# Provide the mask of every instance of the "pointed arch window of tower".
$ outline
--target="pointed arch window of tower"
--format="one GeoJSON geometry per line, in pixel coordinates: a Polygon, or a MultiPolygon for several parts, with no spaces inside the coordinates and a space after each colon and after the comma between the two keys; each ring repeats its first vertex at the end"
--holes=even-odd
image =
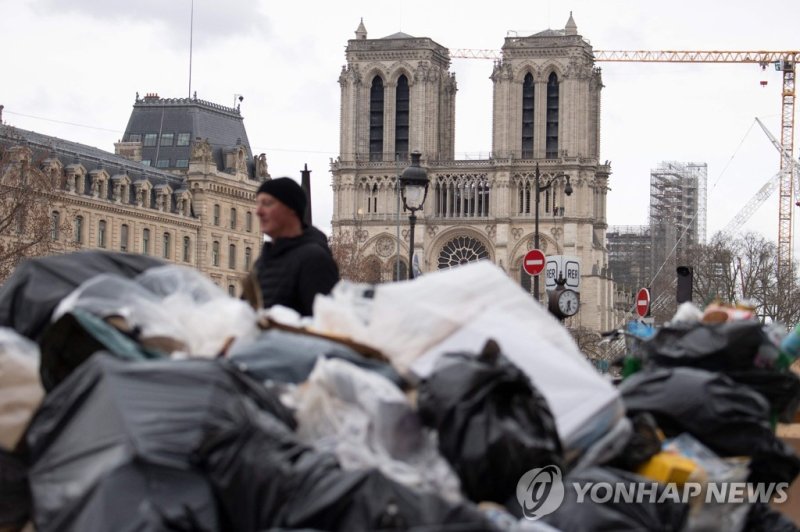
{"type": "Polygon", "coordinates": [[[530,159],[534,157],[533,153],[534,149],[534,83],[532,73],[527,73],[523,81],[522,96],[522,157],[524,159],[530,159]]]}
{"type": "Polygon", "coordinates": [[[383,153],[384,97],[384,87],[382,78],[379,76],[375,76],[372,81],[370,93],[369,128],[369,157],[370,161],[381,161],[383,153]]]}
{"type": "Polygon", "coordinates": [[[367,186],[367,213],[377,213],[377,205],[378,189],[377,184],[373,184],[371,187],[367,186]]]}
{"type": "Polygon", "coordinates": [[[395,144],[396,160],[405,162],[408,158],[409,142],[409,121],[410,99],[408,80],[405,75],[401,75],[397,80],[395,110],[396,108],[395,125],[395,144]]]}
{"type": "Polygon", "coordinates": [[[547,110],[546,133],[546,158],[551,159],[558,157],[558,137],[559,115],[559,82],[556,73],[552,72],[549,76],[547,86],[547,110]]]}

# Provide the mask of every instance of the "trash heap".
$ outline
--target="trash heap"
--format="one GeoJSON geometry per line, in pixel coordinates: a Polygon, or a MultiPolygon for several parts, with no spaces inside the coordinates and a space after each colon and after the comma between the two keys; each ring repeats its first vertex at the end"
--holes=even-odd
{"type": "Polygon", "coordinates": [[[751,320],[721,324],[684,323],[662,328],[648,341],[637,372],[616,388],[585,359],[566,330],[499,269],[484,262],[426,275],[414,281],[371,286],[341,282],[330,296],[317,296],[312,319],[304,319],[281,307],[258,312],[230,296],[194,270],[121,253],[83,252],[28,261],[0,289],[0,530],[85,531],[134,530],[154,531],[367,530],[793,530],[790,523],[764,504],[708,505],[662,497],[673,480],[792,482],[800,470],[800,460],[774,434],[772,422],[793,417],[800,399],[800,381],[769,350],[779,339],[751,320]],[[656,482],[656,497],[633,502],[583,500],[577,490],[582,483],[639,484],[656,482]]]}

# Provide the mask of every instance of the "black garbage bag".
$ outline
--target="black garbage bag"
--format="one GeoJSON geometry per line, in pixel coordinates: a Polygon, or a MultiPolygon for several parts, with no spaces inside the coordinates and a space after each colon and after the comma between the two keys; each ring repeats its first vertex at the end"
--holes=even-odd
{"type": "Polygon", "coordinates": [[[95,250],[43,257],[26,260],[16,268],[13,274],[0,288],[0,326],[11,327],[21,334],[35,340],[39,337],[50,318],[52,312],[61,300],[86,280],[100,273],[113,273],[132,278],[148,268],[165,264],[160,260],[141,255],[95,250]]]}
{"type": "Polygon", "coordinates": [[[563,452],[554,419],[545,399],[522,371],[500,354],[496,342],[489,341],[480,356],[457,353],[445,355],[440,359],[432,375],[419,386],[418,409],[422,422],[438,431],[440,450],[459,476],[464,493],[473,501],[494,501],[504,505],[517,516],[521,515],[515,494],[517,482],[527,470],[548,465],[563,465],[563,452]]]}
{"type": "Polygon", "coordinates": [[[247,413],[249,430],[237,430],[233,424],[216,427],[197,454],[200,458],[199,466],[208,472],[225,513],[227,529],[247,532],[275,528],[347,531],[358,530],[438,530],[447,525],[459,530],[492,530],[491,525],[477,509],[469,505],[448,503],[435,494],[416,492],[386,477],[377,470],[342,471],[333,455],[318,452],[300,442],[290,430],[267,412],[250,409],[247,413]]]}
{"type": "Polygon", "coordinates": [[[800,460],[789,447],[776,437],[769,423],[769,405],[764,397],[750,388],[737,383],[721,373],[713,373],[700,369],[675,367],[640,371],[624,381],[619,388],[629,416],[644,412],[651,413],[668,438],[687,431],[721,457],[751,456],[749,482],[791,482],[800,471],[800,460]]]}
{"type": "Polygon", "coordinates": [[[664,494],[665,487],[650,479],[627,472],[610,468],[593,467],[569,473],[564,482],[564,501],[553,513],[542,517],[544,522],[564,532],[583,532],[587,530],[624,531],[653,531],[675,532],[684,529],[690,509],[688,504],[676,501],[674,497],[664,494]],[[576,482],[581,488],[584,499],[579,498],[576,482]],[[612,491],[625,486],[625,493],[621,489],[618,496],[612,491]],[[588,485],[593,485],[590,489],[583,491],[588,485]],[[597,498],[592,497],[593,490],[597,498]]]}
{"type": "Polygon", "coordinates": [[[0,448],[0,530],[21,528],[30,518],[31,500],[27,476],[27,463],[22,453],[18,452],[12,453],[0,448]]]}
{"type": "Polygon", "coordinates": [[[372,530],[393,523],[434,527],[450,521],[490,529],[482,515],[472,507],[447,503],[436,496],[418,494],[372,471],[342,472],[333,456],[321,454],[300,443],[294,435],[295,421],[273,391],[258,384],[228,362],[211,360],[124,362],[100,352],[81,365],[47,397],[27,435],[33,461],[30,474],[37,530],[128,530],[131,522],[139,525],[141,530],[218,530],[255,531],[275,527],[338,530],[372,530]]]}
{"type": "Polygon", "coordinates": [[[635,471],[642,465],[662,450],[662,443],[658,432],[659,428],[655,420],[651,414],[644,412],[631,416],[633,431],[630,438],[623,449],[605,465],[628,471],[635,471]]]}
{"type": "Polygon", "coordinates": [[[725,373],[735,381],[748,386],[760,393],[769,401],[772,415],[785,422],[790,422],[800,404],[800,379],[794,373],[758,366],[763,365],[762,354],[769,353],[777,357],[779,351],[764,331],[762,323],[750,320],[739,320],[717,324],[694,323],[666,326],[658,330],[652,338],[643,343],[650,364],[660,367],[692,367],[725,373]]]}
{"type": "Polygon", "coordinates": [[[770,405],[770,412],[779,422],[792,423],[800,403],[800,377],[790,371],[778,371],[770,369],[753,368],[748,370],[725,371],[724,373],[733,380],[756,391],[766,398],[770,405]]]}
{"type": "Polygon", "coordinates": [[[761,502],[752,504],[747,516],[747,519],[744,530],[748,532],[798,532],[800,529],[787,517],[783,515],[765,503],[761,502]]]}
{"type": "Polygon", "coordinates": [[[104,351],[124,360],[138,361],[163,357],[164,355],[143,347],[131,338],[99,318],[80,309],[75,309],[71,312],[65,314],[44,330],[40,342],[41,355],[40,370],[42,385],[49,392],[65,379],[76,368],[96,352],[104,351]]]}
{"type": "Polygon", "coordinates": [[[402,388],[406,384],[404,380],[391,365],[365,357],[341,343],[313,336],[275,329],[270,329],[263,332],[254,340],[243,344],[235,343],[228,356],[243,371],[255,379],[263,382],[268,380],[287,383],[297,383],[304,382],[310,374],[318,357],[341,358],[362,368],[377,372],[402,388]]]}
{"type": "Polygon", "coordinates": [[[713,371],[742,370],[751,368],[762,345],[772,345],[767,337],[760,322],[749,320],[738,320],[716,324],[695,323],[666,326],[658,329],[653,337],[642,343],[642,347],[646,351],[648,360],[662,367],[694,367],[713,371]]]}
{"type": "Polygon", "coordinates": [[[155,532],[214,532],[221,529],[214,503],[214,496],[210,484],[200,471],[183,470],[145,463],[128,463],[118,467],[100,479],[82,502],[82,509],[69,526],[70,531],[98,531],[129,530],[155,532]]]}
{"type": "Polygon", "coordinates": [[[129,522],[149,523],[146,530],[164,530],[172,522],[213,524],[218,520],[216,503],[208,480],[195,464],[194,450],[201,448],[207,432],[217,426],[230,426],[245,432],[249,427],[240,421],[244,408],[260,408],[270,411],[281,423],[294,427],[295,423],[290,413],[270,391],[248,378],[227,362],[210,360],[126,362],[104,353],[97,353],[79,367],[47,396],[28,429],[27,438],[31,460],[29,476],[37,530],[127,530],[129,522]]]}

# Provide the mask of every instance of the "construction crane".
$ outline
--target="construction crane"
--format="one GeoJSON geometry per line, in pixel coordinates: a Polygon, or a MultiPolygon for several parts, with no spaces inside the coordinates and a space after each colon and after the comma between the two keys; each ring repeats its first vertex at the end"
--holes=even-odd
{"type": "MultiPolygon", "coordinates": [[[[780,183],[781,174],[777,173],[764,184],[761,188],[736,215],[720,232],[722,238],[726,238],[733,235],[772,194],[778,187],[780,183]]],[[[797,162],[790,158],[790,165],[788,170],[793,174],[793,185],[795,197],[795,205],[800,207],[800,167],[797,162]]],[[[756,118],[757,122],[778,152],[782,155],[785,150],[780,144],[776,137],[769,131],[760,119],[756,118]]]]}
{"type": "MultiPolygon", "coordinates": [[[[793,176],[791,171],[794,140],[795,73],[797,60],[800,59],[800,51],[652,51],[594,50],[594,58],[595,62],[652,62],[675,63],[749,63],[756,64],[764,68],[771,64],[782,73],[783,81],[781,96],[781,134],[780,145],[784,148],[781,153],[779,179],[778,270],[780,276],[784,272],[791,272],[792,256],[792,218],[793,176]]],[[[484,59],[502,60],[502,52],[497,50],[457,49],[451,51],[451,58],[484,59]]]]}
{"type": "Polygon", "coordinates": [[[790,152],[789,152],[780,144],[776,138],[761,121],[761,120],[757,118],[755,119],[778,152],[789,159],[789,165],[786,170],[790,173],[793,181],[794,194],[795,202],[795,206],[800,207],[800,165],[798,165],[798,161],[793,160],[790,152]]]}

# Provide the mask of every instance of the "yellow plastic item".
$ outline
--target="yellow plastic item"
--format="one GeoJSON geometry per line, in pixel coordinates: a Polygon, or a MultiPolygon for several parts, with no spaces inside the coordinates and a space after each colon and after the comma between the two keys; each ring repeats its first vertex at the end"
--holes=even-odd
{"type": "Polygon", "coordinates": [[[655,455],[638,469],[637,473],[648,478],[664,483],[673,482],[681,485],[685,483],[689,478],[699,467],[693,460],[677,454],[668,452],[661,452],[655,455]]]}

